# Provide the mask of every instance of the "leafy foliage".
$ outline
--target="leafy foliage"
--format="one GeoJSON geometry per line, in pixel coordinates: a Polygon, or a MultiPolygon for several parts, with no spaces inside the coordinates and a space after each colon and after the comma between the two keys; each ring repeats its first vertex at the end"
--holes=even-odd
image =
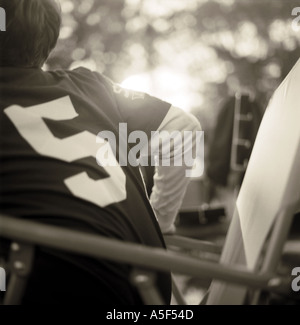
{"type": "Polygon", "coordinates": [[[201,119],[207,129],[211,128],[221,103],[238,91],[246,91],[252,93],[264,108],[273,92],[295,63],[299,56],[300,32],[292,28],[292,9],[300,5],[300,1],[292,0],[165,0],[60,0],[63,14],[63,25],[60,39],[57,48],[48,61],[48,68],[72,68],[81,65],[100,71],[117,82],[121,82],[132,75],[148,76],[148,90],[154,95],[190,110],[201,119]]]}

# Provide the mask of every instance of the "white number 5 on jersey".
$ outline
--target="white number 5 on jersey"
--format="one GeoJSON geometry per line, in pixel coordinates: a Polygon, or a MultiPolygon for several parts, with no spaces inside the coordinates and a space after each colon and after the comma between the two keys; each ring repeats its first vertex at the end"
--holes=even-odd
{"type": "MultiPolygon", "coordinates": [[[[46,156],[70,163],[76,160],[88,157],[95,157],[100,144],[96,144],[96,136],[87,131],[62,139],[54,137],[44,121],[43,118],[59,121],[72,119],[78,116],[69,97],[65,97],[54,101],[31,107],[25,108],[18,106],[11,106],[5,109],[4,112],[15,126],[20,134],[36,152],[41,155],[46,156]]],[[[90,178],[85,171],[62,181],[75,196],[93,203],[101,207],[126,200],[126,176],[117,161],[113,166],[104,167],[110,177],[96,181],[90,178]]],[[[108,143],[104,143],[110,151],[109,154],[115,158],[108,143]]]]}

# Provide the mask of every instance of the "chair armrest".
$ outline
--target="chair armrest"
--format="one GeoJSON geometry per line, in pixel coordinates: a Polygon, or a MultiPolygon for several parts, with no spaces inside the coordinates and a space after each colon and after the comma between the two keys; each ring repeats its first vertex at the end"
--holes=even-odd
{"type": "Polygon", "coordinates": [[[171,247],[173,246],[185,249],[202,251],[207,253],[211,253],[215,254],[220,255],[222,251],[222,246],[216,244],[211,242],[199,240],[181,236],[175,235],[165,235],[164,238],[167,246],[171,247]]]}
{"type": "Polygon", "coordinates": [[[0,237],[3,237],[31,244],[44,246],[97,258],[105,259],[121,263],[124,263],[151,269],[189,275],[201,278],[216,279],[260,289],[264,288],[269,290],[276,291],[284,289],[288,285],[285,278],[280,278],[273,274],[252,272],[243,267],[226,265],[213,262],[204,261],[176,252],[171,252],[161,248],[155,248],[142,245],[104,237],[99,235],[94,235],[48,225],[44,225],[34,222],[0,215],[0,237]],[[277,282],[270,285],[270,281],[276,276],[277,282]]]}

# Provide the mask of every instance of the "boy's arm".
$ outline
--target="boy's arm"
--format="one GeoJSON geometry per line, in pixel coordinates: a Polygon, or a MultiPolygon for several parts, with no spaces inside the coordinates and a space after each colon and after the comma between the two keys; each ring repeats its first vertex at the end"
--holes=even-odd
{"type": "Polygon", "coordinates": [[[182,110],[172,106],[160,126],[158,132],[168,131],[162,138],[162,143],[170,143],[170,137],[167,135],[176,132],[178,136],[173,138],[173,144],[170,151],[165,151],[163,146],[158,146],[156,141],[151,141],[152,148],[152,152],[156,152],[158,157],[158,165],[155,170],[154,183],[151,196],[150,201],[158,219],[161,229],[163,233],[169,233],[175,230],[174,222],[181,205],[189,183],[193,166],[195,161],[191,157],[195,158],[198,154],[200,135],[202,136],[201,127],[199,122],[193,115],[186,113],[182,110]],[[164,161],[167,165],[168,159],[170,162],[169,166],[162,166],[164,161]],[[188,136],[184,131],[190,131],[188,136]]]}

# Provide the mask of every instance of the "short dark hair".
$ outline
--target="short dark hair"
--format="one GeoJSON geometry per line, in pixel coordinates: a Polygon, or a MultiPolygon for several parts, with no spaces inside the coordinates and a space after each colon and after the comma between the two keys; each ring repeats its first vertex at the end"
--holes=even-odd
{"type": "Polygon", "coordinates": [[[0,66],[33,67],[41,67],[47,59],[50,53],[54,48],[58,40],[61,23],[61,16],[60,9],[55,0],[0,0],[0,6],[6,11],[6,32],[0,32],[0,66]]]}

